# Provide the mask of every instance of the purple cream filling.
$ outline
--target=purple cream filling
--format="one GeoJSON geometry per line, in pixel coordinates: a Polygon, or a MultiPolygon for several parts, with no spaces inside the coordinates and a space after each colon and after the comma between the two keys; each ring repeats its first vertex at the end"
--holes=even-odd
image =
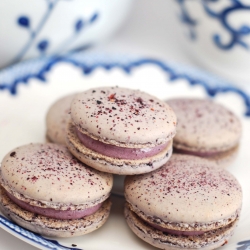
{"type": "Polygon", "coordinates": [[[8,193],[7,192],[8,197],[16,204],[22,208],[33,213],[39,214],[48,217],[56,219],[68,220],[69,219],[79,219],[86,216],[93,214],[101,207],[102,203],[100,203],[92,207],[82,210],[57,210],[50,208],[43,208],[31,205],[18,199],[12,195],[8,193]]]}
{"type": "Polygon", "coordinates": [[[150,148],[130,148],[120,147],[113,145],[107,144],[94,139],[82,133],[77,129],[76,128],[76,132],[79,139],[82,143],[83,145],[92,150],[99,153],[113,158],[124,159],[134,160],[141,159],[149,157],[156,155],[162,151],[168,146],[169,142],[150,148]]]}
{"type": "Polygon", "coordinates": [[[205,233],[205,231],[185,231],[175,230],[164,228],[160,226],[156,225],[152,223],[150,223],[146,222],[149,224],[153,227],[161,231],[166,232],[173,235],[184,236],[195,236],[200,235],[205,233]]]}

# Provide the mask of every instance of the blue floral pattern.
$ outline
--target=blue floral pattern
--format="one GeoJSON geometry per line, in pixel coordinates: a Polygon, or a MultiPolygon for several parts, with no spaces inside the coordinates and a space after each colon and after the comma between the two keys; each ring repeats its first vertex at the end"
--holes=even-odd
{"type": "MultiPolygon", "coordinates": [[[[211,4],[216,4],[219,0],[202,0],[202,4],[205,12],[209,17],[216,19],[229,34],[230,38],[228,42],[224,41],[221,34],[215,34],[212,36],[214,44],[219,48],[223,50],[227,50],[231,49],[235,46],[238,45],[245,49],[250,50],[250,44],[247,43],[244,38],[250,35],[250,26],[246,24],[242,24],[239,28],[235,28],[230,24],[229,20],[229,16],[232,14],[239,13],[243,11],[249,11],[250,16],[250,5],[247,5],[240,0],[227,0],[231,4],[218,12],[211,9],[211,4]]],[[[189,11],[186,6],[187,0],[176,0],[180,7],[181,12],[180,19],[183,23],[189,27],[191,40],[195,40],[198,36],[195,28],[199,22],[199,21],[192,17],[189,11]]]]}
{"type": "Polygon", "coordinates": [[[37,46],[38,50],[39,49],[41,53],[44,53],[46,50],[49,44],[49,42],[47,40],[43,40],[39,42],[37,46]]]}
{"type": "MultiPolygon", "coordinates": [[[[17,22],[21,27],[26,28],[28,32],[29,32],[30,38],[18,54],[12,62],[13,63],[19,62],[25,55],[31,47],[33,44],[38,35],[41,31],[49,18],[55,7],[58,2],[58,0],[50,1],[51,0],[46,0],[47,5],[47,9],[45,13],[42,17],[36,28],[34,29],[31,28],[31,22],[29,17],[27,16],[22,16],[18,17],[17,22]]],[[[38,48],[40,47],[38,46],[37,46],[38,48]]]]}
{"type": "MultiPolygon", "coordinates": [[[[63,41],[61,45],[59,45],[54,54],[57,55],[61,54],[63,52],[75,41],[82,31],[95,22],[99,18],[99,14],[96,12],[87,20],[82,19],[82,18],[77,19],[73,25],[73,31],[71,36],[63,41]]],[[[90,45],[83,45],[83,46],[81,49],[86,46],[88,47],[90,45]]]]}
{"type": "Polygon", "coordinates": [[[238,244],[237,250],[250,250],[250,240],[245,240],[247,241],[242,241],[237,243],[237,246],[238,244]]]}
{"type": "MultiPolygon", "coordinates": [[[[25,29],[29,34],[29,39],[11,63],[11,64],[16,63],[23,59],[24,57],[31,48],[37,39],[39,34],[45,26],[56,6],[61,0],[44,0],[47,5],[46,11],[39,22],[36,28],[32,27],[32,23],[31,19],[27,16],[23,15],[17,18],[17,23],[20,27],[25,29]]],[[[54,54],[59,54],[65,51],[76,38],[85,27],[89,26],[94,23],[99,17],[99,13],[95,12],[89,19],[85,21],[82,19],[77,19],[75,24],[73,27],[74,31],[71,37],[68,38],[60,44],[54,54]]],[[[37,42],[36,47],[40,55],[45,55],[48,48],[49,48],[50,43],[48,38],[41,40],[37,42]]]]}
{"type": "Polygon", "coordinates": [[[222,40],[221,35],[217,34],[214,34],[213,37],[214,43],[220,48],[226,50],[230,49],[237,45],[239,45],[246,49],[250,49],[250,45],[245,42],[244,41],[244,37],[249,36],[250,34],[250,26],[245,25],[247,24],[242,24],[242,26],[241,27],[237,29],[232,27],[229,22],[229,15],[238,12],[245,10],[243,11],[249,11],[249,16],[250,14],[250,5],[247,5],[243,3],[242,4],[240,0],[229,0],[231,1],[231,5],[219,12],[216,12],[211,9],[208,4],[211,0],[210,1],[206,0],[203,0],[203,5],[206,12],[210,17],[215,18],[219,21],[225,30],[230,34],[230,38],[229,42],[222,42],[222,40]]]}
{"type": "Polygon", "coordinates": [[[195,27],[197,24],[197,20],[196,20],[193,18],[192,18],[187,9],[185,3],[186,5],[186,1],[184,0],[176,0],[177,2],[180,6],[181,12],[179,16],[180,19],[182,23],[183,23],[189,27],[189,36],[191,40],[195,40],[197,35],[195,31],[195,27]]]}
{"type": "Polygon", "coordinates": [[[179,79],[185,79],[191,85],[202,85],[209,96],[214,96],[220,93],[231,92],[238,94],[242,99],[245,104],[246,110],[245,114],[250,117],[250,94],[240,88],[233,85],[233,84],[215,76],[200,71],[188,66],[166,62],[156,59],[148,58],[144,58],[136,56],[118,55],[97,54],[90,52],[81,52],[79,53],[71,53],[61,56],[48,56],[41,58],[25,61],[15,66],[0,70],[0,90],[7,90],[14,95],[17,93],[17,88],[19,84],[23,83],[27,84],[30,78],[36,78],[46,83],[46,73],[51,70],[52,67],[61,62],[68,62],[77,67],[81,68],[84,74],[90,74],[98,68],[103,68],[107,70],[115,68],[120,68],[125,72],[129,74],[133,69],[143,65],[154,65],[158,67],[167,74],[168,79],[173,82],[179,79]]]}

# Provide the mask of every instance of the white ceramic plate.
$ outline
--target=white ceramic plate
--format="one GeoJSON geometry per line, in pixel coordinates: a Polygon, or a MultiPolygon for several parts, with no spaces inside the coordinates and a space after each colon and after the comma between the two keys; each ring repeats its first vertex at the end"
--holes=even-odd
{"type": "MultiPolygon", "coordinates": [[[[235,163],[229,169],[239,180],[243,188],[243,207],[240,222],[233,236],[227,245],[220,248],[224,250],[245,250],[250,249],[250,184],[249,180],[250,174],[249,164],[250,160],[249,148],[250,138],[250,118],[246,114],[250,115],[250,98],[248,94],[218,78],[185,66],[158,60],[133,56],[99,54],[87,53],[79,53],[56,58],[48,57],[24,62],[4,70],[0,71],[0,158],[14,148],[18,146],[32,142],[45,142],[45,115],[50,105],[58,98],[69,93],[86,90],[91,87],[110,85],[116,85],[144,90],[163,99],[180,96],[205,97],[212,95],[216,101],[226,106],[234,112],[241,118],[243,125],[243,133],[239,155],[235,163]]],[[[130,231],[123,217],[123,197],[118,194],[112,196],[113,205],[110,218],[102,228],[88,235],[64,239],[55,238],[49,239],[28,231],[9,221],[4,217],[0,215],[0,227],[16,237],[41,249],[81,249],[88,250],[107,249],[111,250],[144,249],[154,249],[149,245],[143,242],[130,231]]],[[[116,187],[117,194],[122,192],[122,182],[117,178],[116,187]]]]}

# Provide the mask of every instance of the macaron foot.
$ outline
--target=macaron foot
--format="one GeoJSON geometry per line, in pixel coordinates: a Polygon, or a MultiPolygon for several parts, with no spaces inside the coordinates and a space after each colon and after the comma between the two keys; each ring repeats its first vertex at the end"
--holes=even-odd
{"type": "Polygon", "coordinates": [[[11,201],[7,195],[5,190],[0,186],[0,209],[3,214],[10,219],[19,225],[29,230],[46,236],[55,237],[71,237],[83,235],[91,232],[99,228],[107,221],[110,211],[111,207],[111,203],[109,199],[105,201],[101,207],[97,212],[93,214],[79,219],[67,220],[63,220],[51,218],[33,213],[23,209],[11,201]]]}
{"type": "Polygon", "coordinates": [[[126,221],[131,230],[140,238],[150,244],[158,248],[168,250],[178,250],[185,249],[189,250],[194,249],[210,250],[215,249],[226,244],[233,233],[238,221],[238,218],[234,221],[226,226],[221,228],[209,231],[201,235],[191,236],[187,236],[175,235],[160,231],[156,229],[143,220],[132,211],[128,208],[130,207],[126,203],[124,211],[126,221]]]}

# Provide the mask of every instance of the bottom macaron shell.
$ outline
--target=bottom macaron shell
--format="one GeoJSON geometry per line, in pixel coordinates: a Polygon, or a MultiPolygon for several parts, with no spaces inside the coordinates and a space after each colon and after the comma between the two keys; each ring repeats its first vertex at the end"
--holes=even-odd
{"type": "Polygon", "coordinates": [[[110,211],[111,207],[111,203],[109,199],[105,201],[101,207],[97,212],[93,214],[80,219],[68,220],[62,220],[50,218],[40,215],[32,213],[21,208],[10,200],[6,194],[5,190],[1,186],[0,191],[0,209],[3,214],[10,219],[19,225],[29,230],[46,236],[57,237],[71,237],[83,235],[91,232],[99,228],[107,221],[110,211]]]}
{"type": "Polygon", "coordinates": [[[101,171],[121,175],[132,175],[146,173],[150,172],[157,169],[167,162],[170,158],[172,154],[172,141],[170,141],[168,147],[158,154],[154,156],[138,160],[133,160],[119,159],[106,156],[93,151],[84,146],[81,142],[77,136],[75,132],[74,126],[70,124],[68,131],[68,135],[66,139],[66,144],[71,153],[77,158],[81,161],[89,166],[101,171]]]}
{"type": "Polygon", "coordinates": [[[205,158],[211,161],[213,161],[220,167],[225,168],[229,166],[233,163],[236,158],[238,154],[239,148],[239,146],[237,146],[229,150],[222,152],[210,157],[207,157],[205,158]]]}
{"type": "Polygon", "coordinates": [[[158,248],[168,250],[181,250],[179,249],[191,250],[195,249],[210,250],[215,249],[227,243],[229,239],[233,234],[233,232],[237,224],[238,218],[233,222],[225,227],[207,232],[202,235],[196,236],[182,236],[172,235],[168,233],[163,232],[154,228],[145,222],[129,209],[128,205],[126,203],[124,212],[127,223],[131,230],[140,238],[150,244],[158,248]]]}
{"type": "MultiPolygon", "coordinates": [[[[232,164],[236,158],[238,154],[239,149],[239,145],[235,146],[237,147],[233,147],[233,148],[226,151],[218,152],[217,154],[210,156],[201,156],[201,157],[213,162],[215,162],[218,166],[222,168],[226,168],[232,164]]],[[[175,144],[174,146],[174,153],[181,154],[197,155],[195,154],[197,153],[190,153],[192,152],[186,153],[187,152],[180,150],[182,149],[175,148],[175,144]]]]}

